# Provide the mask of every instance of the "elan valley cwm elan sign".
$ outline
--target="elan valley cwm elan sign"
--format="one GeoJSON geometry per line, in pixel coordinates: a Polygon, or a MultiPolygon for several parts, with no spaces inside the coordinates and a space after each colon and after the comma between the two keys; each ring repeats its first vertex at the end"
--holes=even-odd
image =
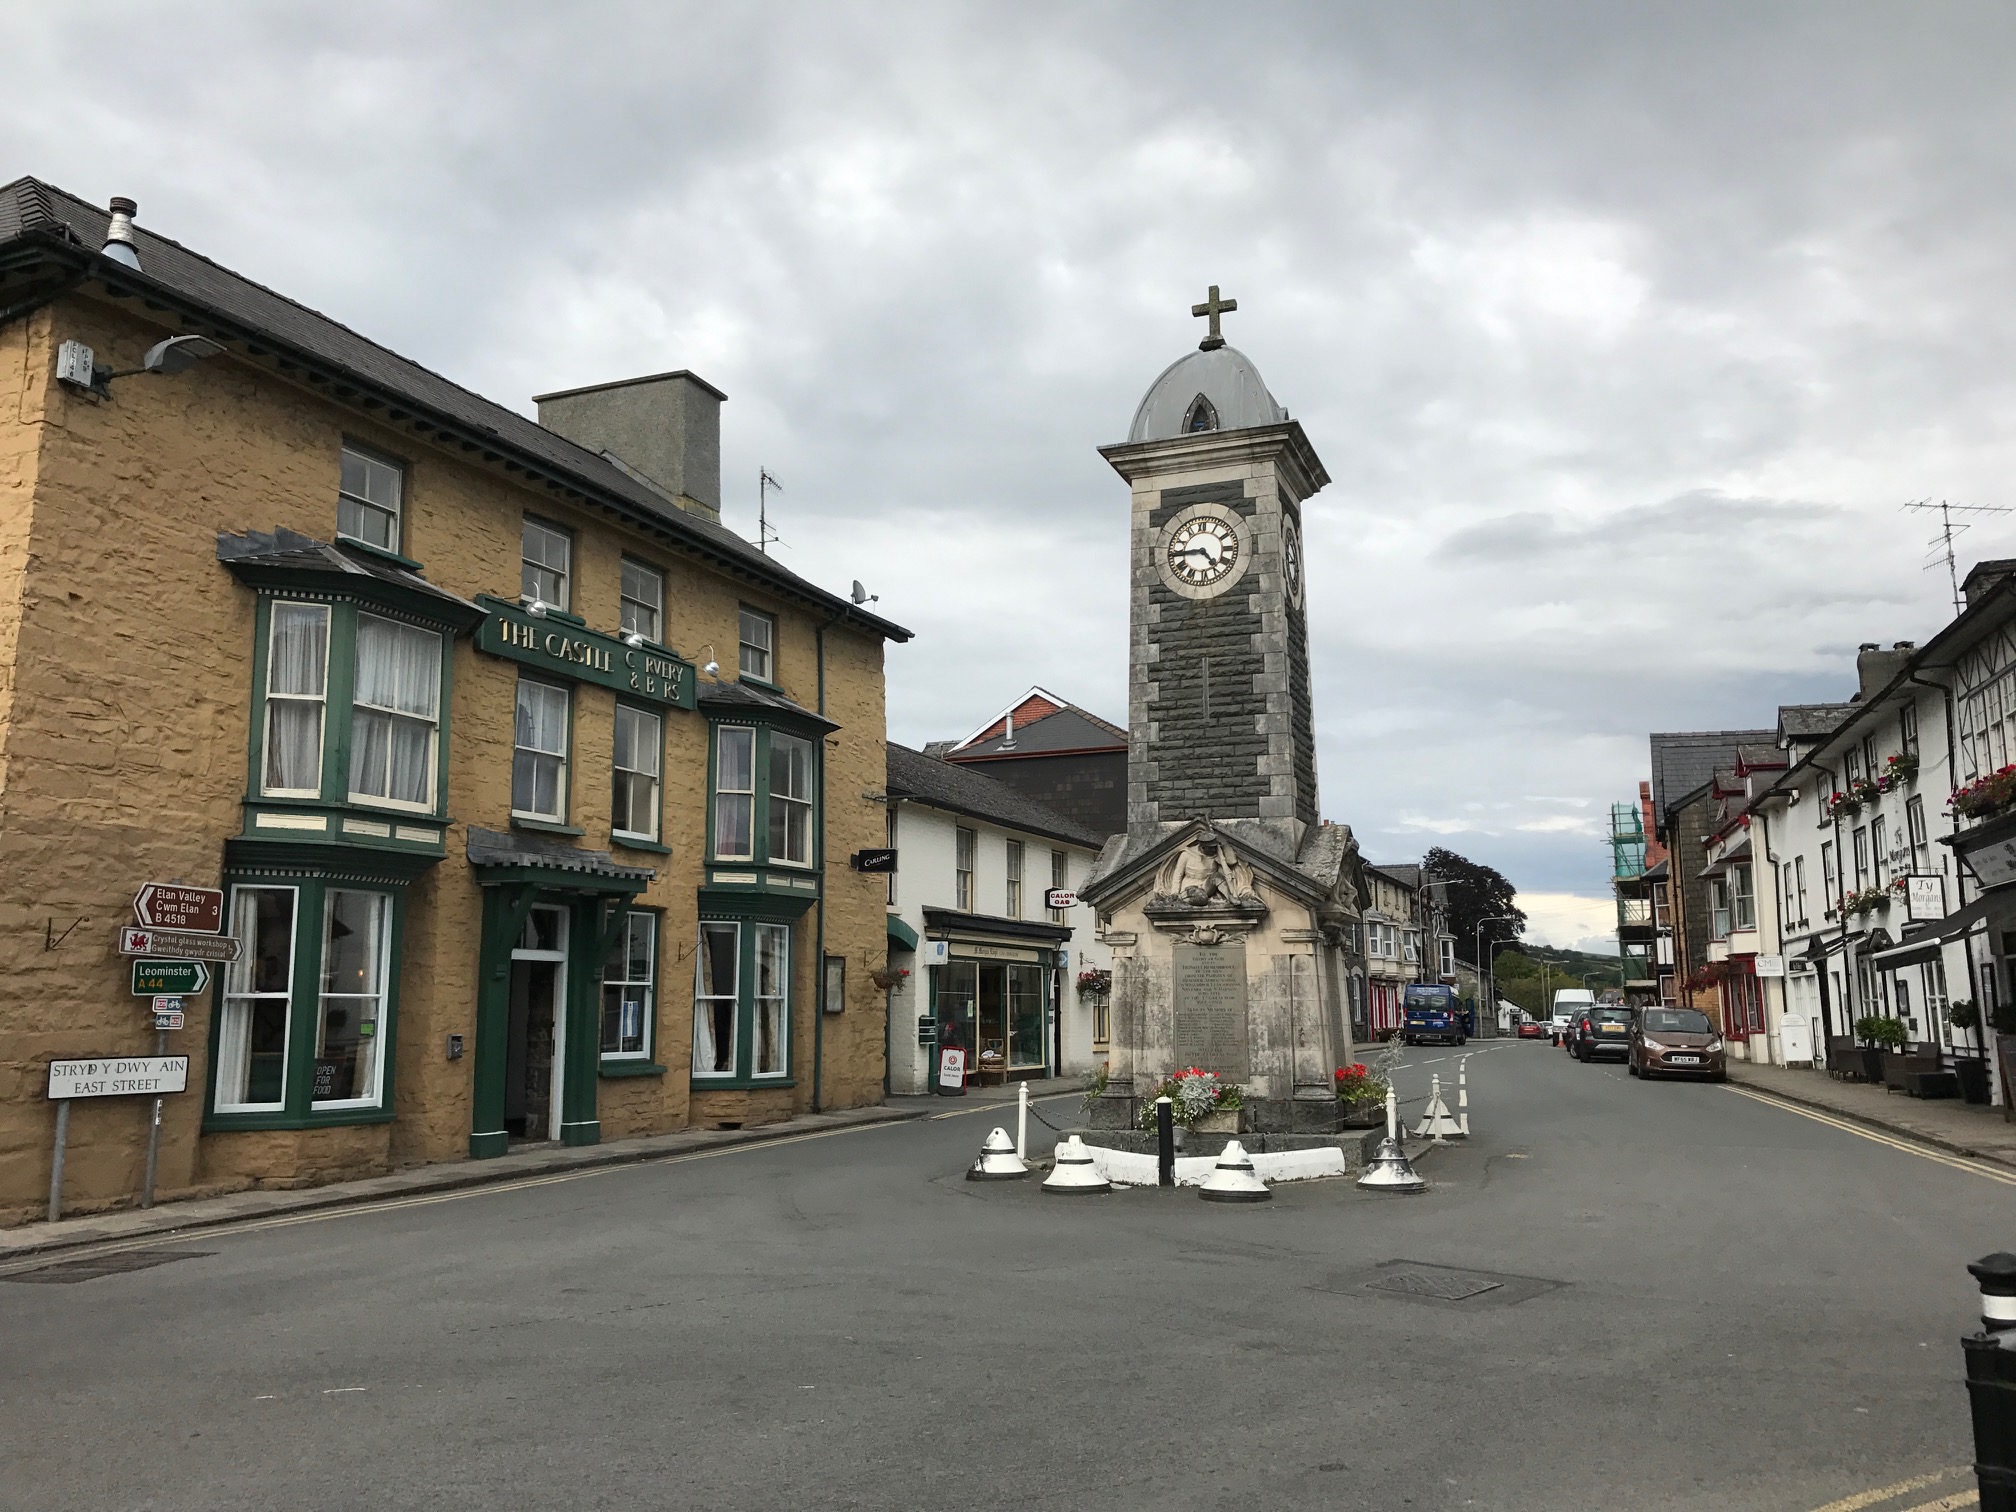
{"type": "Polygon", "coordinates": [[[477,650],[507,658],[557,677],[599,685],[638,699],[691,710],[697,706],[697,687],[693,665],[648,641],[635,647],[621,639],[547,616],[534,616],[520,606],[485,594],[477,600],[489,614],[475,634],[477,650]]]}

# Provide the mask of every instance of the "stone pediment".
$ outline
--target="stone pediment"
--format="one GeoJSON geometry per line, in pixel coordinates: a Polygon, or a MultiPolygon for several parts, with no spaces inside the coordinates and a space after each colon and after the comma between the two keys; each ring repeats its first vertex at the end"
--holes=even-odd
{"type": "Polygon", "coordinates": [[[1109,839],[1091,878],[1080,887],[1080,894],[1104,915],[1136,902],[1158,928],[1187,928],[1197,922],[1248,929],[1269,911],[1262,891],[1272,890],[1320,912],[1355,916],[1366,897],[1356,843],[1347,826],[1331,824],[1306,827],[1265,820],[1215,820],[1199,817],[1109,839]]]}

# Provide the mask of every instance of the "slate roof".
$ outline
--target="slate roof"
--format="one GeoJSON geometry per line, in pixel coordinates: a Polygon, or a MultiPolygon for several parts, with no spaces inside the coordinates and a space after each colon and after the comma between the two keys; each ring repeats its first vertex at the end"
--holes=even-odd
{"type": "Polygon", "coordinates": [[[1126,731],[1092,715],[1073,704],[1028,724],[1016,726],[1013,747],[1005,746],[1006,734],[959,749],[952,759],[962,762],[1000,758],[1005,759],[1068,752],[1126,750],[1128,742],[1126,731]]]}
{"type": "Polygon", "coordinates": [[[1728,765],[1734,758],[1739,744],[1767,744],[1776,740],[1776,729],[1679,732],[1654,732],[1650,737],[1653,800],[1656,813],[1663,813],[1669,802],[1675,802],[1709,782],[1718,768],[1728,765]]]}
{"type": "Polygon", "coordinates": [[[908,641],[912,632],[800,577],[730,530],[669,503],[663,495],[609,460],[381,346],[340,323],[139,225],[134,232],[141,269],[135,270],[97,254],[109,225],[109,213],[39,180],[26,177],[0,187],[0,253],[12,243],[34,241],[115,289],[132,291],[180,313],[207,318],[208,331],[269,355],[347,377],[361,392],[436,423],[453,434],[477,439],[500,455],[531,463],[539,475],[558,477],[600,503],[642,520],[691,549],[716,557],[753,579],[826,607],[847,622],[897,641],[908,641]]]}
{"type": "Polygon", "coordinates": [[[1736,747],[1739,763],[1744,769],[1783,768],[1789,764],[1788,754],[1774,742],[1763,743],[1743,742],[1736,747]]]}
{"type": "Polygon", "coordinates": [[[1411,889],[1418,890],[1421,886],[1422,868],[1417,864],[1369,864],[1368,869],[1379,873],[1391,880],[1411,889]]]}
{"type": "Polygon", "coordinates": [[[1097,852],[1102,843],[1101,837],[1064,815],[980,771],[931,757],[893,742],[887,742],[887,789],[890,799],[904,798],[999,825],[1062,840],[1097,852]]]}
{"type": "Polygon", "coordinates": [[[834,731],[841,728],[837,723],[799,704],[780,693],[745,681],[725,681],[702,678],[697,687],[697,702],[700,707],[750,709],[768,712],[780,712],[834,731]]]}
{"type": "Polygon", "coordinates": [[[1854,712],[1857,706],[1851,702],[1780,706],[1778,731],[1782,738],[1802,741],[1823,738],[1831,733],[1854,712]]]}
{"type": "Polygon", "coordinates": [[[616,863],[609,852],[578,848],[557,839],[531,834],[509,834],[471,826],[466,835],[466,856],[472,867],[535,867],[647,884],[656,876],[654,868],[626,866],[616,863]]]}
{"type": "Polygon", "coordinates": [[[283,527],[271,533],[253,531],[240,535],[219,533],[216,539],[217,559],[227,565],[251,565],[308,571],[329,571],[372,578],[452,604],[479,620],[485,615],[485,610],[391,560],[345,542],[326,543],[283,527]]]}

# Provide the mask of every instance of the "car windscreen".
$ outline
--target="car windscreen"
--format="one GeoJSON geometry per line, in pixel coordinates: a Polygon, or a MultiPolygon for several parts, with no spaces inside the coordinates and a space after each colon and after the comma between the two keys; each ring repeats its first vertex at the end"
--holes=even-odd
{"type": "Polygon", "coordinates": [[[1646,1033],[1669,1033],[1708,1034],[1714,1031],[1705,1013],[1690,1009],[1647,1009],[1643,1017],[1643,1026],[1646,1033]]]}
{"type": "Polygon", "coordinates": [[[1629,1009],[1607,1008],[1594,1010],[1589,1016],[1593,1022],[1629,1023],[1632,1014],[1629,1009]]]}

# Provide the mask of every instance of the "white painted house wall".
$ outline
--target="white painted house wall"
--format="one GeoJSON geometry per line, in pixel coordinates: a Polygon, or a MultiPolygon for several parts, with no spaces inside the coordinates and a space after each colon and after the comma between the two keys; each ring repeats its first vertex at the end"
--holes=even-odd
{"type": "MultiPolygon", "coordinates": [[[[956,830],[973,829],[977,842],[973,913],[1007,917],[1007,844],[1013,838],[1024,844],[1024,919],[1049,921],[1042,897],[1051,886],[1051,853],[1065,852],[1068,887],[1076,888],[1089,874],[1097,852],[1043,835],[1008,828],[906,799],[892,799],[896,830],[893,844],[899,855],[892,912],[921,938],[927,937],[924,908],[956,909],[956,830]]],[[[1072,963],[1063,970],[1060,997],[1063,1075],[1089,1074],[1105,1057],[1105,1049],[1093,1044],[1093,1003],[1076,992],[1076,974],[1087,969],[1111,970],[1111,952],[1097,937],[1095,911],[1083,903],[1067,912],[1063,921],[1073,931],[1067,945],[1072,963]]],[[[930,1010],[924,967],[912,961],[911,974],[889,990],[891,1092],[918,1095],[927,1090],[927,1048],[917,1041],[917,1021],[930,1010]]]]}

